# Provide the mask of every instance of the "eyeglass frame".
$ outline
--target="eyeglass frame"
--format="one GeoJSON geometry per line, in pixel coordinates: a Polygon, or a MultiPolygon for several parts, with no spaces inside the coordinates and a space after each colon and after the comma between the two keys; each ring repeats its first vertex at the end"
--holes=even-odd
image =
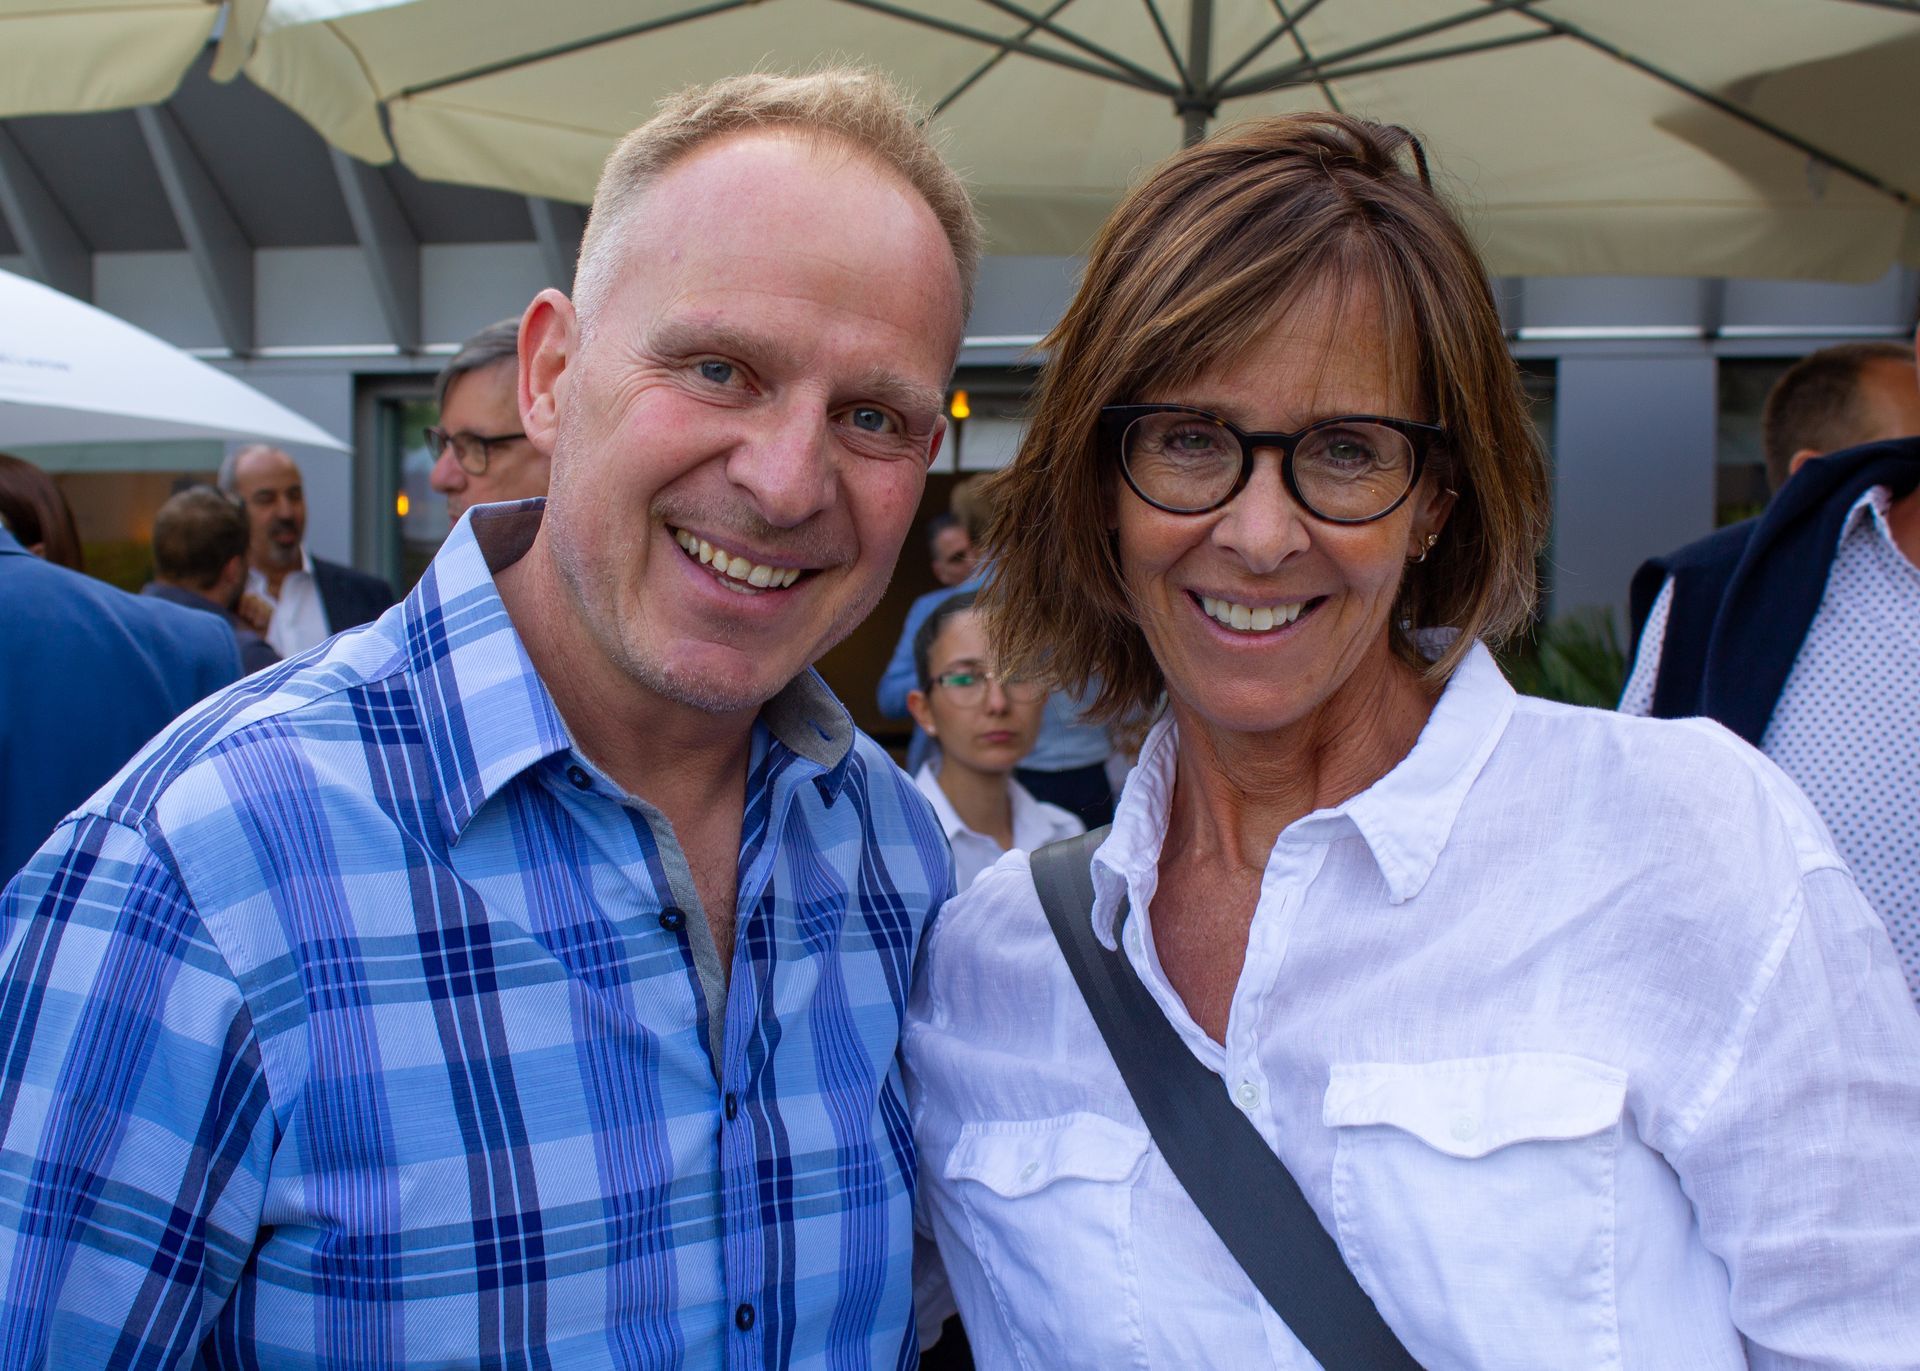
{"type": "Polygon", "coordinates": [[[1412,495],[1422,477],[1429,447],[1448,437],[1444,426],[1386,416],[1360,414],[1335,416],[1317,421],[1291,433],[1246,431],[1219,415],[1197,407],[1172,404],[1114,404],[1101,407],[1098,426],[1130,490],[1152,508],[1176,515],[1210,514],[1233,502],[1250,480],[1255,452],[1261,448],[1280,450],[1282,480],[1291,498],[1303,511],[1325,523],[1348,526],[1374,522],[1393,513],[1412,495]],[[1295,478],[1293,465],[1296,448],[1307,436],[1322,429],[1362,423],[1384,427],[1407,438],[1414,457],[1407,487],[1389,506],[1371,515],[1346,519],[1322,513],[1303,497],[1295,478]],[[1126,460],[1126,435],[1137,421],[1158,413],[1189,414],[1215,423],[1232,435],[1240,445],[1241,465],[1232,486],[1219,501],[1199,509],[1184,509],[1166,505],[1146,494],[1136,481],[1126,460]]]}
{"type": "Polygon", "coordinates": [[[465,430],[455,434],[436,425],[429,425],[421,431],[430,453],[436,461],[450,443],[453,447],[457,465],[470,476],[484,476],[489,468],[493,448],[512,441],[525,439],[527,435],[522,431],[497,435],[484,435],[465,430]],[[480,464],[477,470],[465,461],[459,443],[459,438],[480,444],[480,464]]]}
{"type": "Polygon", "coordinates": [[[966,687],[956,687],[947,681],[948,676],[959,674],[973,675],[980,678],[981,693],[978,701],[970,701],[955,695],[956,703],[970,708],[986,701],[989,687],[997,683],[1010,703],[1016,701],[1014,687],[1022,687],[1022,693],[1017,699],[1018,703],[1029,704],[1044,700],[1050,692],[1044,682],[1028,677],[1015,677],[1011,681],[996,670],[982,669],[952,669],[930,676],[929,687],[942,687],[950,693],[966,687]]]}

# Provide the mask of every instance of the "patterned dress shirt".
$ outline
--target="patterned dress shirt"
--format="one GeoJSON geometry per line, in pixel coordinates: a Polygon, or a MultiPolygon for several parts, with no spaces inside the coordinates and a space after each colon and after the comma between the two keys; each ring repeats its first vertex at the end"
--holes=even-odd
{"type": "Polygon", "coordinates": [[[927,918],[951,891],[951,860],[926,803],[809,672],[766,706],[754,730],[738,871],[737,943],[724,978],[682,852],[662,814],[616,788],[574,745],[498,597],[490,574],[525,550],[542,515],[536,500],[463,522],[406,602],[312,657],[253,676],[185,716],[59,829],[0,899],[0,1365],[326,1368],[891,1367],[910,1364],[913,1151],[895,1054],[912,961],[927,918]]]}

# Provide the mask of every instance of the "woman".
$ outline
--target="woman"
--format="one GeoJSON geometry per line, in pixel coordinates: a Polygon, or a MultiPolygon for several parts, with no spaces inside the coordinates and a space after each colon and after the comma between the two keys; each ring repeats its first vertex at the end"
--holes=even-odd
{"type": "Polygon", "coordinates": [[[7,453],[0,453],[0,519],[27,550],[49,562],[78,571],[85,571],[83,549],[72,512],[57,484],[40,467],[7,453]]]}
{"type": "MultiPolygon", "coordinates": [[[[1126,198],[1096,242],[1078,295],[1054,335],[1028,439],[1003,479],[986,608],[1008,670],[1104,683],[1098,707],[1112,721],[1166,699],[1094,862],[1094,929],[1119,945],[1167,1019],[1284,1163],[1347,1264],[1411,1355],[1428,1368],[1920,1366],[1920,1030],[1883,931],[1798,792],[1757,754],[1709,723],[1657,723],[1515,697],[1483,645],[1527,622],[1547,517],[1546,477],[1479,263],[1401,130],[1318,114],[1251,124],[1176,155],[1126,198]]],[[[930,941],[905,1038],[926,1212],[982,1366],[1304,1367],[1315,1364],[1206,1225],[1150,1138],[1048,930],[1024,854],[1010,854],[946,909],[930,941]]]]}

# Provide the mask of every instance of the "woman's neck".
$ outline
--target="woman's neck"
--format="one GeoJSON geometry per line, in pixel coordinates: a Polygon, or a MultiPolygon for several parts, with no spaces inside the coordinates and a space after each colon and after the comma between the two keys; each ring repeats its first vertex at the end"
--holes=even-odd
{"type": "Polygon", "coordinates": [[[959,817],[969,828],[992,838],[1005,850],[1013,846],[1010,778],[1004,774],[982,772],[944,757],[940,764],[937,776],[938,783],[959,817]]]}
{"type": "Polygon", "coordinates": [[[1309,813],[1339,804],[1375,784],[1412,751],[1438,696],[1410,667],[1390,655],[1377,669],[1349,682],[1306,717],[1275,731],[1256,733],[1232,731],[1172,702],[1180,743],[1166,848],[1206,860],[1224,860],[1252,873],[1262,870],[1281,830],[1309,813]]]}

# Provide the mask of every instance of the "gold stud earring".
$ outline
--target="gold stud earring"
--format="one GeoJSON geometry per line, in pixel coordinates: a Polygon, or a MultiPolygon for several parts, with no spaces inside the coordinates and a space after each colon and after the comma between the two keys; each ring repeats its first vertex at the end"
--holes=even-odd
{"type": "Polygon", "coordinates": [[[1427,535],[1421,551],[1418,556],[1410,558],[1410,562],[1415,564],[1424,562],[1439,539],[1439,534],[1435,532],[1427,535]]]}

